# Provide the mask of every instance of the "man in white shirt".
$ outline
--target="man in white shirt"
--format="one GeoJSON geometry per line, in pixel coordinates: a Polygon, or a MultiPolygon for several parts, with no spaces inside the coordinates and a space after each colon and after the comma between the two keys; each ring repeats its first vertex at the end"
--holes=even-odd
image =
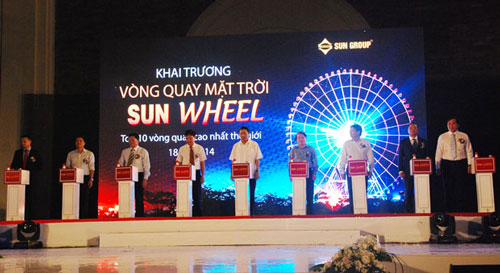
{"type": "Polygon", "coordinates": [[[471,172],[471,165],[473,158],[473,152],[471,143],[467,134],[458,131],[459,125],[456,119],[453,118],[448,120],[447,126],[449,131],[440,135],[438,139],[435,159],[436,163],[436,171],[438,175],[442,175],[447,211],[450,212],[462,212],[467,208],[463,205],[466,204],[466,193],[465,188],[468,176],[467,174],[471,172]]]}
{"type": "MultiPolygon", "coordinates": [[[[368,173],[368,179],[372,175],[374,167],[374,159],[373,154],[370,143],[366,140],[360,138],[362,133],[362,128],[359,124],[355,124],[350,127],[350,135],[352,139],[345,142],[343,146],[339,165],[341,177],[343,179],[345,179],[347,162],[349,160],[367,160],[369,166],[368,173]]],[[[348,176],[347,181],[348,186],[349,198],[352,211],[353,210],[352,201],[353,203],[352,188],[352,180],[350,176],[348,176]]]]}
{"type": "Polygon", "coordinates": [[[259,161],[263,156],[260,149],[258,143],[250,139],[249,138],[249,129],[243,125],[239,130],[240,141],[234,144],[229,158],[232,162],[237,163],[251,163],[255,165],[254,172],[254,178],[249,180],[250,186],[250,214],[253,215],[254,214],[255,200],[254,201],[255,195],[256,181],[259,177],[259,161]]]}
{"type": "Polygon", "coordinates": [[[194,165],[196,169],[196,179],[192,185],[193,216],[202,216],[201,203],[201,184],[204,183],[205,166],[205,162],[207,158],[205,152],[204,148],[200,145],[195,143],[196,136],[196,132],[190,129],[185,132],[186,144],[181,147],[178,154],[176,161],[183,165],[194,165]]]}
{"type": "Polygon", "coordinates": [[[138,168],[138,182],[135,183],[135,193],[136,213],[136,217],[144,217],[144,189],[147,185],[148,179],[150,175],[150,163],[149,154],[147,150],[139,146],[139,135],[136,133],[131,133],[128,137],[128,141],[130,147],[123,150],[120,157],[119,162],[121,166],[134,166],[138,168]]]}
{"type": "Polygon", "coordinates": [[[69,168],[78,168],[83,169],[84,175],[84,183],[80,187],[80,203],[79,218],[82,219],[88,218],[89,212],[88,213],[89,190],[93,185],[94,178],[95,164],[95,158],[93,153],[85,148],[86,143],[83,137],[76,137],[75,142],[76,149],[68,153],[66,160],[66,166],[69,168]]]}

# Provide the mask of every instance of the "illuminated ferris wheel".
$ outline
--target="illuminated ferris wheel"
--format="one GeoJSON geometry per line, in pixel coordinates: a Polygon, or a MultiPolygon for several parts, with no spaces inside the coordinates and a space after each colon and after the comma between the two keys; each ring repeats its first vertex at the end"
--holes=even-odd
{"type": "Polygon", "coordinates": [[[344,69],[325,74],[312,82],[300,92],[292,106],[287,123],[287,148],[292,149],[297,131],[304,131],[307,135],[308,144],[314,147],[318,154],[318,162],[319,168],[316,181],[315,193],[320,194],[319,201],[327,203],[331,206],[341,206],[348,198],[347,185],[345,181],[341,180],[338,168],[342,147],[345,141],[350,139],[349,132],[350,126],[355,123],[360,124],[363,128],[362,137],[371,143],[375,159],[375,166],[373,174],[368,183],[367,193],[369,198],[377,198],[386,199],[393,185],[397,181],[398,170],[397,161],[400,136],[408,135],[406,129],[413,118],[412,111],[400,92],[380,76],[364,71],[344,69]]]}

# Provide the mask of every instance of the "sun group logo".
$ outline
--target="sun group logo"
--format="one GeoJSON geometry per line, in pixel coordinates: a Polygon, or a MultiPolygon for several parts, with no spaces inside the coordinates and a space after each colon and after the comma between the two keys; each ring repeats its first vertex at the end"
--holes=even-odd
{"type": "Polygon", "coordinates": [[[365,41],[344,41],[334,42],[333,44],[326,38],[324,38],[318,45],[318,50],[319,50],[325,55],[327,55],[329,51],[334,50],[350,50],[369,49],[373,43],[373,39],[365,41]]]}
{"type": "Polygon", "coordinates": [[[325,56],[333,47],[331,42],[330,42],[325,38],[324,38],[321,43],[318,44],[318,48],[325,56]]]}

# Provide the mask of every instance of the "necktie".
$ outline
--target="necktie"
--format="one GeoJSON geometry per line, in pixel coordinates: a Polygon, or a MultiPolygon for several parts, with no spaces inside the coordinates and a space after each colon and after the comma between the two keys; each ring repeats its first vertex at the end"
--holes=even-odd
{"type": "Polygon", "coordinates": [[[412,145],[416,150],[417,146],[417,140],[416,139],[412,139],[412,145]]]}
{"type": "Polygon", "coordinates": [[[457,156],[456,145],[456,139],[455,134],[452,134],[452,139],[450,145],[451,159],[454,160],[455,160],[457,156]]]}
{"type": "Polygon", "coordinates": [[[195,165],[194,155],[194,151],[192,146],[190,146],[190,152],[189,157],[190,163],[191,165],[195,165]]]}
{"type": "Polygon", "coordinates": [[[29,155],[29,150],[24,150],[23,165],[23,169],[26,169],[27,165],[27,163],[29,155]]]}
{"type": "Polygon", "coordinates": [[[132,164],[135,156],[134,149],[132,149],[129,156],[127,163],[127,166],[133,165],[132,164]]]}

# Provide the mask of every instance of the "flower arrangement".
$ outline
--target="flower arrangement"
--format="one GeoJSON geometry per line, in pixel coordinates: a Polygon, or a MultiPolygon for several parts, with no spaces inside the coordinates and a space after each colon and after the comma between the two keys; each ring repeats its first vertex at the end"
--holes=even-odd
{"type": "Polygon", "coordinates": [[[374,236],[362,236],[356,243],[351,246],[341,249],[328,261],[324,264],[315,265],[310,270],[313,272],[318,272],[335,273],[339,272],[352,273],[366,273],[379,272],[381,273],[386,272],[382,262],[384,261],[391,262],[392,259],[389,253],[382,248],[374,236]]]}

